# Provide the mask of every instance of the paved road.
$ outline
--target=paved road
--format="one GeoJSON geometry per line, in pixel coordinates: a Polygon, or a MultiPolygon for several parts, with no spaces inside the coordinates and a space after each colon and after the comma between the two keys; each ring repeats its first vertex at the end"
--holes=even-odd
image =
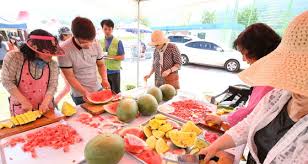
{"type": "MultiPolygon", "coordinates": [[[[197,65],[188,65],[182,67],[180,71],[180,81],[181,89],[187,91],[195,93],[211,95],[215,95],[221,92],[226,89],[230,85],[240,84],[242,83],[235,73],[228,72],[223,69],[197,65]]],[[[122,65],[123,69],[122,70],[122,88],[128,84],[136,84],[137,79],[137,75],[136,71],[137,69],[137,65],[135,61],[125,61],[122,65]]],[[[8,104],[7,98],[8,94],[1,84],[0,87],[0,120],[9,117],[8,104]]],[[[141,85],[144,85],[143,76],[149,72],[152,64],[152,60],[141,60],[140,63],[140,76],[139,80],[141,85]]],[[[149,85],[154,85],[154,77],[150,78],[148,84],[149,85]]],[[[60,79],[59,84],[59,89],[64,84],[62,79],[60,79]]],[[[65,101],[71,102],[70,96],[66,96],[65,101]]],[[[58,106],[62,106],[61,104],[58,106]]]]}

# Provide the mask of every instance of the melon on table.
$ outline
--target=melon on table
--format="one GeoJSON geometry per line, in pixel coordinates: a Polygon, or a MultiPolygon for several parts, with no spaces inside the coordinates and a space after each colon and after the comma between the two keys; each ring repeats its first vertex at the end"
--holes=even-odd
{"type": "Polygon", "coordinates": [[[131,134],[127,134],[124,138],[125,146],[125,150],[131,153],[138,154],[144,151],[147,147],[147,145],[145,141],[140,138],[136,136],[131,134]]]}
{"type": "Polygon", "coordinates": [[[107,104],[103,106],[104,110],[110,114],[115,115],[117,114],[117,109],[119,105],[119,101],[115,101],[117,102],[114,102],[107,104]]]}
{"type": "Polygon", "coordinates": [[[102,104],[107,103],[113,100],[113,94],[111,90],[104,90],[100,91],[94,92],[89,95],[86,97],[89,102],[95,104],[102,104]]]}

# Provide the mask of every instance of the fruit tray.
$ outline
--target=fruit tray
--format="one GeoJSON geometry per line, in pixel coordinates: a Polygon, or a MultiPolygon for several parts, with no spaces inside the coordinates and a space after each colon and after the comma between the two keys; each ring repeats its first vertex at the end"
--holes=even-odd
{"type": "Polygon", "coordinates": [[[217,132],[221,134],[225,132],[225,129],[221,127],[217,126],[212,126],[205,123],[203,119],[206,114],[214,113],[216,110],[216,106],[214,105],[201,100],[197,100],[184,97],[177,97],[166,103],[159,106],[158,109],[159,112],[172,118],[178,120],[182,122],[192,121],[196,124],[200,125],[203,128],[217,132]]]}
{"type": "Polygon", "coordinates": [[[152,117],[152,118],[141,125],[139,132],[138,133],[138,128],[133,128],[121,130],[117,133],[124,137],[126,147],[126,151],[138,160],[143,163],[164,163],[173,159],[177,159],[178,155],[192,154],[196,154],[203,148],[207,147],[211,143],[204,140],[205,136],[213,142],[213,136],[211,135],[219,136],[219,134],[208,131],[198,127],[191,120],[185,123],[167,116],[163,114],[157,114],[157,115],[152,117]]]}

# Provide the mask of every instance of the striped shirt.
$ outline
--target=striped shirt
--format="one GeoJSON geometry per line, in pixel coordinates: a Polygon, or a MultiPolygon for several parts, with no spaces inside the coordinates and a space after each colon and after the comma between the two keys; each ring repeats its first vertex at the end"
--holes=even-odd
{"type": "MultiPolygon", "coordinates": [[[[19,51],[10,51],[12,52],[8,52],[4,59],[4,63],[3,63],[1,79],[3,85],[6,90],[8,91],[12,89],[17,88],[17,84],[19,83],[23,64],[24,64],[24,58],[23,54],[19,51]]],[[[46,94],[49,95],[53,96],[55,93],[57,88],[58,82],[58,77],[59,71],[57,63],[55,61],[51,61],[49,64],[50,70],[50,77],[47,92],[46,94]]],[[[39,79],[42,75],[43,69],[38,68],[34,63],[30,62],[30,72],[35,79],[39,79]]]]}
{"type": "Polygon", "coordinates": [[[161,72],[160,71],[160,54],[158,49],[156,48],[154,52],[153,66],[155,73],[155,80],[162,80],[161,74],[165,71],[172,68],[175,64],[177,64],[181,65],[182,63],[181,56],[180,52],[175,44],[169,43],[168,43],[165,51],[163,55],[163,64],[161,72]]]}

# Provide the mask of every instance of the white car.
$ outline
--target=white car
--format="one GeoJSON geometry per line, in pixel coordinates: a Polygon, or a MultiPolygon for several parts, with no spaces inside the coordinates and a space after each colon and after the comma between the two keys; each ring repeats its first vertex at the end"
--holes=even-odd
{"type": "Polygon", "coordinates": [[[220,46],[214,43],[202,40],[193,40],[195,41],[190,41],[182,45],[178,45],[180,51],[182,56],[182,64],[185,65],[191,63],[206,65],[221,67],[225,68],[228,71],[232,72],[236,72],[240,70],[241,69],[245,69],[249,67],[247,63],[243,61],[242,56],[238,51],[231,49],[224,49],[220,46]]]}

